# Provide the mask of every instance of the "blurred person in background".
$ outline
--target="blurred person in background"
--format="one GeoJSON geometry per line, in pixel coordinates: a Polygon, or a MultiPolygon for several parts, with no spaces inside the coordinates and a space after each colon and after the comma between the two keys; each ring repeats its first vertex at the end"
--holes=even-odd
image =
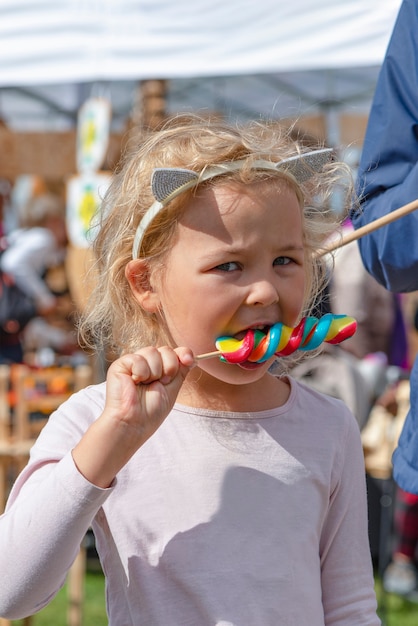
{"type": "MultiPolygon", "coordinates": [[[[418,3],[414,0],[405,0],[402,4],[379,76],[369,118],[358,175],[358,189],[361,200],[360,210],[353,210],[351,218],[356,229],[416,199],[418,195],[418,3]]],[[[418,214],[413,212],[367,235],[359,240],[360,253],[367,270],[382,284],[390,290],[398,293],[418,290],[418,214]]],[[[411,406],[394,457],[394,477],[401,487],[407,491],[418,494],[418,364],[416,361],[411,372],[411,406]]]]}
{"type": "MultiPolygon", "coordinates": [[[[405,324],[398,296],[389,291],[367,272],[362,261],[357,242],[354,241],[336,250],[334,257],[334,264],[330,288],[330,308],[333,314],[340,314],[344,311],[348,311],[357,320],[357,329],[355,335],[343,343],[340,347],[360,359],[375,353],[381,353],[386,359],[387,365],[395,365],[407,370],[407,342],[405,324]]],[[[351,222],[347,220],[343,226],[343,234],[350,233],[353,229],[351,222]]]]}
{"type": "MultiPolygon", "coordinates": [[[[67,239],[64,205],[60,198],[51,193],[45,193],[30,200],[21,211],[19,218],[19,227],[7,234],[5,249],[0,258],[0,268],[4,273],[12,278],[15,283],[24,293],[33,298],[37,315],[44,316],[53,312],[58,307],[58,298],[51,290],[45,279],[48,269],[60,264],[64,261],[67,239]]],[[[7,363],[22,362],[23,358],[22,333],[20,328],[13,332],[6,332],[0,328],[0,362],[7,363]]]]}
{"type": "MultiPolygon", "coordinates": [[[[379,76],[369,118],[358,175],[358,190],[361,201],[360,210],[351,212],[355,229],[365,225],[418,198],[418,0],[403,0],[379,76]]],[[[395,505],[396,534],[403,533],[403,538],[396,541],[392,564],[384,580],[387,589],[405,595],[416,589],[417,579],[414,561],[418,523],[418,363],[417,358],[410,374],[410,407],[393,458],[393,472],[395,480],[399,486],[398,499],[395,505]],[[400,554],[398,546],[408,544],[408,550],[400,554]],[[415,544],[411,546],[411,535],[415,536],[415,544]]],[[[358,240],[363,261],[367,269],[383,286],[396,293],[416,291],[418,287],[418,214],[414,211],[358,240]]]]}

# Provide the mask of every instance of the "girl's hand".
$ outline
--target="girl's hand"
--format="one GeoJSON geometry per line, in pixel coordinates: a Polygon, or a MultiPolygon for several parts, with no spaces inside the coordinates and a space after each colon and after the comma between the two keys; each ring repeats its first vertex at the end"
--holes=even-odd
{"type": "Polygon", "coordinates": [[[174,404],[183,381],[194,364],[193,352],[185,348],[147,347],[135,353],[122,356],[110,366],[107,374],[106,399],[103,413],[90,427],[73,451],[74,462],[87,480],[100,487],[108,487],[116,475],[135,453],[159,427],[167,416],[174,404]]]}
{"type": "Polygon", "coordinates": [[[147,347],[135,353],[126,355],[115,361],[109,368],[107,376],[105,414],[119,422],[132,431],[131,436],[138,438],[138,442],[142,443],[152,435],[162,423],[174,404],[181,386],[190,369],[194,362],[193,354],[185,348],[178,348],[174,350],[168,347],[157,348],[147,347]]]}

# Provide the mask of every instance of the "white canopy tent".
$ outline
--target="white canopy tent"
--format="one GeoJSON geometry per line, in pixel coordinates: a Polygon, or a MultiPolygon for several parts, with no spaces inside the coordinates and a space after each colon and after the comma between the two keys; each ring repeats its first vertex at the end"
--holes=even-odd
{"type": "Polygon", "coordinates": [[[53,129],[74,127],[80,104],[93,93],[106,94],[112,101],[113,126],[123,123],[130,111],[138,82],[147,79],[167,79],[167,112],[203,109],[218,111],[228,118],[271,117],[289,117],[335,111],[367,112],[377,75],[400,4],[400,0],[296,0],[264,0],[262,4],[251,0],[175,0],[40,0],[2,0],[0,7],[0,116],[11,129],[53,129]]]}

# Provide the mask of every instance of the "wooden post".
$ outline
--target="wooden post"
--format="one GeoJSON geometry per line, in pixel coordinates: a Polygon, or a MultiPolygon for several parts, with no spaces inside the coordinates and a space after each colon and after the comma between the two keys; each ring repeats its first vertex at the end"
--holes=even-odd
{"type": "Polygon", "coordinates": [[[166,104],[167,80],[142,80],[137,90],[134,104],[131,114],[131,125],[139,130],[155,130],[164,120],[166,116],[166,104]]]}
{"type": "Polygon", "coordinates": [[[83,544],[74,562],[69,571],[67,581],[68,602],[67,619],[68,626],[82,626],[84,595],[84,584],[86,568],[86,548],[83,544]]]}

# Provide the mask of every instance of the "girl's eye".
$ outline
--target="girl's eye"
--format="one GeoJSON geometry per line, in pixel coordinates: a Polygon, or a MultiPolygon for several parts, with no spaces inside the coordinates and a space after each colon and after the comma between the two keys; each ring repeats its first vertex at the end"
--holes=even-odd
{"type": "Polygon", "coordinates": [[[237,262],[226,262],[216,266],[216,269],[221,271],[228,272],[235,271],[241,268],[237,262]]]}
{"type": "Polygon", "coordinates": [[[279,256],[281,257],[278,257],[274,260],[273,265],[286,265],[291,263],[292,261],[293,260],[288,257],[284,256],[279,256]]]}

